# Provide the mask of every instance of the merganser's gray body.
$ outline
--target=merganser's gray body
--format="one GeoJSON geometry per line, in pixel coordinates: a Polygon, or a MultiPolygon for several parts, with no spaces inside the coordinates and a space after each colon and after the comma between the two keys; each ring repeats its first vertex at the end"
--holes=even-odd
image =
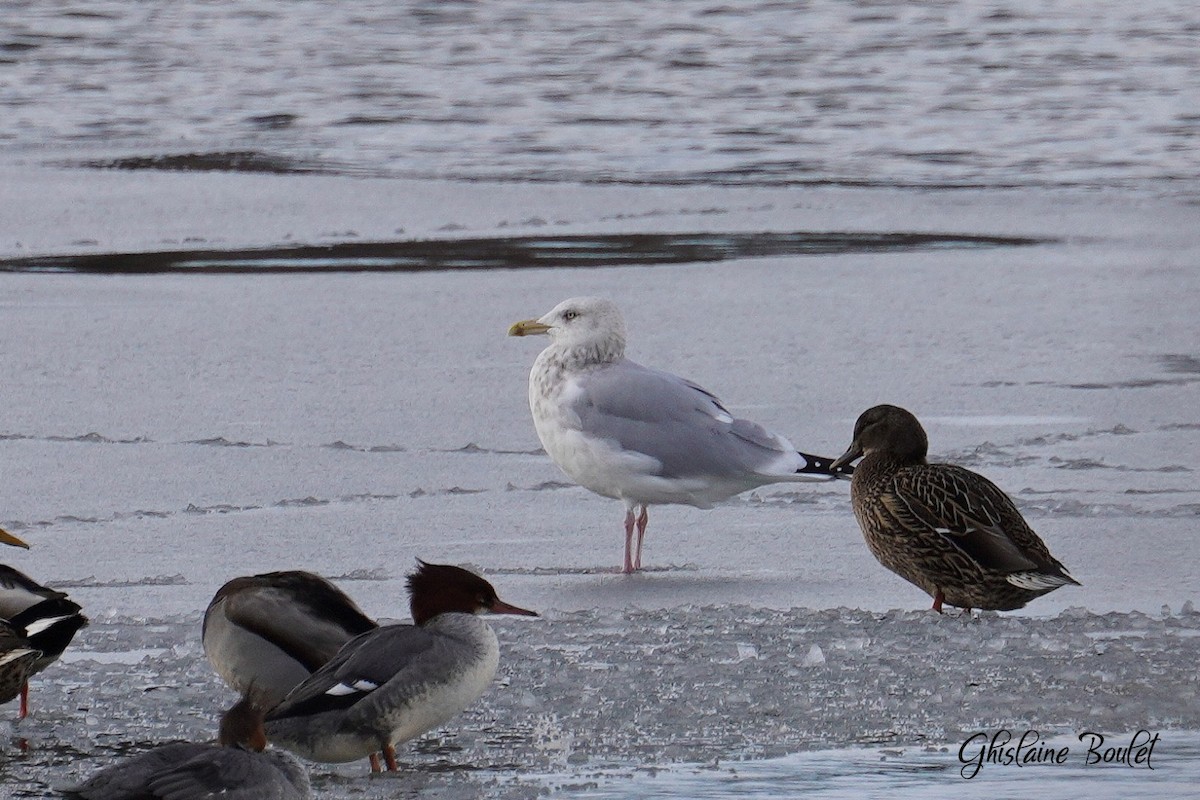
{"type": "Polygon", "coordinates": [[[406,625],[385,626],[362,635],[348,643],[334,659],[308,679],[268,715],[265,727],[269,740],[309,759],[324,762],[347,762],[413,738],[446,722],[480,696],[492,681],[499,663],[498,641],[490,626],[473,614],[451,612],[438,615],[423,626],[406,625]]]}

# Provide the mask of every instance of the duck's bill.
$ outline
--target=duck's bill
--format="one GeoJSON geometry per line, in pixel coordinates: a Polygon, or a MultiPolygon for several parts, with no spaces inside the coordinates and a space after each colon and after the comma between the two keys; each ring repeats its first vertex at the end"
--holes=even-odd
{"type": "Polygon", "coordinates": [[[2,529],[0,529],[0,543],[21,547],[27,549],[30,547],[26,542],[2,529]]]}
{"type": "Polygon", "coordinates": [[[492,614],[508,614],[538,617],[540,615],[536,612],[518,607],[497,599],[494,604],[488,609],[492,614]]]}
{"type": "Polygon", "coordinates": [[[852,471],[846,469],[851,463],[862,456],[862,449],[853,443],[850,448],[843,454],[833,461],[829,466],[830,471],[836,473],[839,471],[852,471]]]}
{"type": "Polygon", "coordinates": [[[508,329],[508,336],[526,336],[530,335],[543,334],[549,331],[550,326],[543,323],[535,319],[516,322],[508,329]]]}

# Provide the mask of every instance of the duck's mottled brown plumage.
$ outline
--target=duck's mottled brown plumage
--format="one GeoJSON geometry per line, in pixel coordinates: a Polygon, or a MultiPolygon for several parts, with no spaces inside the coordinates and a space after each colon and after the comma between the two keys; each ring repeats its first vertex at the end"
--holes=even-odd
{"type": "Polygon", "coordinates": [[[913,414],[896,406],[882,405],[867,410],[858,419],[851,448],[835,462],[835,468],[862,457],[851,484],[852,506],[869,548],[881,564],[930,594],[938,611],[943,603],[959,607],[1004,610],[1017,609],[1039,596],[1067,584],[1077,584],[1024,519],[1010,499],[987,478],[957,465],[926,463],[927,441],[924,430],[913,414]]]}

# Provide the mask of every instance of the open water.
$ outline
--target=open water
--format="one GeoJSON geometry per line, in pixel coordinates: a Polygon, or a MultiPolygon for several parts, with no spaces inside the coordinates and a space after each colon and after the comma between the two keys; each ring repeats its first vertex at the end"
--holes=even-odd
{"type": "Polygon", "coordinates": [[[1085,186],[1193,193],[1200,168],[1200,14],[1191,0],[1112,2],[828,0],[722,2],[718,0],[492,0],[320,2],[119,0],[49,3],[38,0],[5,0],[0,18],[0,143],[8,158],[193,169],[300,170],[414,177],[640,183],[821,184],[927,187],[1085,186]]]}

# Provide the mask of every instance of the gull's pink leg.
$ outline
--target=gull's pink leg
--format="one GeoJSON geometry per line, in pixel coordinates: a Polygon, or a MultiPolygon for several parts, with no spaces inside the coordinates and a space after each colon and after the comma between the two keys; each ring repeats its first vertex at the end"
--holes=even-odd
{"type": "Polygon", "coordinates": [[[368,756],[370,767],[370,771],[373,773],[378,773],[382,772],[378,753],[372,753],[368,756]]]}
{"type": "Polygon", "coordinates": [[[632,544],[635,519],[633,507],[628,507],[624,523],[625,531],[625,545],[623,574],[632,574],[635,570],[632,558],[632,544]]]}
{"type": "Polygon", "coordinates": [[[634,562],[634,570],[641,570],[641,560],[643,540],[648,521],[648,507],[643,503],[640,507],[640,513],[637,519],[637,537],[636,556],[634,562]]]}
{"type": "Polygon", "coordinates": [[[395,772],[399,770],[398,764],[396,758],[396,751],[394,746],[389,744],[384,747],[383,753],[385,762],[389,771],[395,772]]]}
{"type": "Polygon", "coordinates": [[[29,685],[28,681],[25,681],[22,685],[20,693],[20,703],[18,720],[24,720],[28,715],[28,707],[29,685]]]}

